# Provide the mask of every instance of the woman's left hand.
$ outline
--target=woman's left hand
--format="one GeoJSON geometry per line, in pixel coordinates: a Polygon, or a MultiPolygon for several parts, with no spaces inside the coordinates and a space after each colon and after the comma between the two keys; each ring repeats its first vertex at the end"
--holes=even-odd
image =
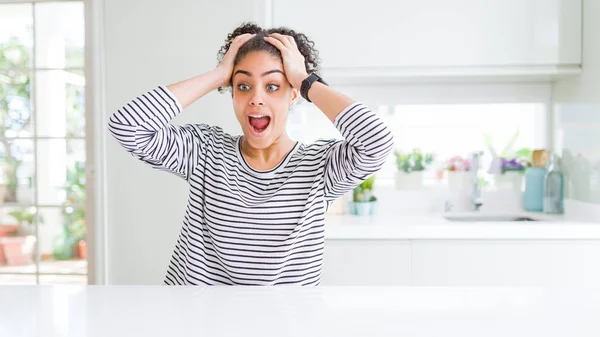
{"type": "Polygon", "coordinates": [[[293,37],[276,33],[273,33],[263,39],[268,42],[280,50],[282,56],[284,71],[288,80],[293,87],[300,90],[301,82],[308,77],[305,66],[305,60],[303,55],[301,54],[293,37]]]}

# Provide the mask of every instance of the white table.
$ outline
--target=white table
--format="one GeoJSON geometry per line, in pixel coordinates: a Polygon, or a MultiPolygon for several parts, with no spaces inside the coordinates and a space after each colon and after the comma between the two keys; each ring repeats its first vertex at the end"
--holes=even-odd
{"type": "Polygon", "coordinates": [[[191,287],[136,286],[0,286],[0,337],[38,336],[111,336],[310,336],[487,336],[543,336],[600,336],[600,289],[480,288],[356,287],[191,287]]]}

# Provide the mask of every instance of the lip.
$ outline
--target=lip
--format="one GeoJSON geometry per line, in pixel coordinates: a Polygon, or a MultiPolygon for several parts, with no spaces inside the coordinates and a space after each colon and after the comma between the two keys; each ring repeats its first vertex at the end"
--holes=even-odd
{"type": "Polygon", "coordinates": [[[255,112],[250,112],[246,114],[246,116],[247,118],[253,116],[264,116],[272,118],[272,116],[266,113],[262,113],[257,111],[255,112]]]}

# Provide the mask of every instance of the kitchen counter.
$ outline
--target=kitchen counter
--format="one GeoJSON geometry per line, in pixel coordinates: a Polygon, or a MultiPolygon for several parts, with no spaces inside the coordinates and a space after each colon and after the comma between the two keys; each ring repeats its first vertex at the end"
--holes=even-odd
{"type": "Polygon", "coordinates": [[[478,336],[546,336],[600,336],[600,326],[596,323],[600,312],[600,289],[503,288],[369,287],[177,287],[153,286],[0,286],[0,336],[20,337],[41,336],[45,337],[70,336],[86,337],[155,336],[312,336],[459,336],[463,337],[478,336]]]}
{"type": "Polygon", "coordinates": [[[543,214],[523,212],[515,215],[534,218],[534,221],[451,221],[444,218],[442,214],[436,215],[401,216],[388,214],[369,216],[341,215],[326,215],[326,221],[325,238],[331,240],[382,239],[397,239],[401,240],[426,239],[528,239],[536,240],[541,239],[554,240],[596,240],[600,239],[600,223],[582,222],[567,220],[560,216],[550,216],[543,214]]]}

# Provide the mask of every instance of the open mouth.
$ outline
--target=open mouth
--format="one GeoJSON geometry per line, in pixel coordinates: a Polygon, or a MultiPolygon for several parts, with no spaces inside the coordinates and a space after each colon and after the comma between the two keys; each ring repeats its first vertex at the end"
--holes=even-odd
{"type": "Polygon", "coordinates": [[[260,115],[256,115],[258,116],[248,116],[248,119],[251,130],[252,131],[257,135],[259,135],[265,131],[268,127],[270,124],[271,118],[268,116],[260,115]]]}

